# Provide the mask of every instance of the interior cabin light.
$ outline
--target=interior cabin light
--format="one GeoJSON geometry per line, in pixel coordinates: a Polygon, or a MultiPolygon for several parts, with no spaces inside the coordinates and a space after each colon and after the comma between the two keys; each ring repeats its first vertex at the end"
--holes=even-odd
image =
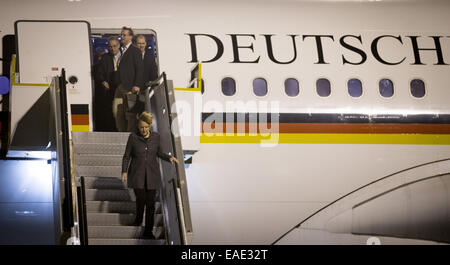
{"type": "Polygon", "coordinates": [[[9,93],[10,89],[10,83],[8,78],[4,76],[0,76],[0,95],[3,95],[9,93]]]}

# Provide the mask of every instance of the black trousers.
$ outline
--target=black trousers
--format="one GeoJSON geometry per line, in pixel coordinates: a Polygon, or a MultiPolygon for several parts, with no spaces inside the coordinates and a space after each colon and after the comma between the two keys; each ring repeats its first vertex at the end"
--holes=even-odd
{"type": "Polygon", "coordinates": [[[134,189],[136,197],[136,222],[141,224],[143,220],[144,208],[146,208],[145,215],[146,215],[145,222],[145,227],[144,234],[151,234],[153,227],[154,223],[155,201],[156,190],[149,189],[134,189]]]}

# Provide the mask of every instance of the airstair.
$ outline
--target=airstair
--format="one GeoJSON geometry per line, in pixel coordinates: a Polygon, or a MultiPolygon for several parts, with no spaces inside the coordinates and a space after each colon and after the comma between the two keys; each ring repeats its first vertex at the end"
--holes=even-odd
{"type": "Polygon", "coordinates": [[[78,193],[78,199],[79,233],[82,244],[95,245],[144,245],[187,244],[187,232],[193,230],[190,228],[186,229],[186,224],[190,227],[190,222],[187,193],[187,189],[179,183],[185,183],[183,156],[180,138],[173,136],[171,126],[172,120],[176,115],[175,110],[170,108],[174,100],[172,83],[166,80],[164,73],[156,82],[152,89],[148,88],[146,92],[146,110],[152,112],[155,116],[156,129],[161,135],[162,151],[178,157],[179,165],[161,161],[162,179],[163,186],[156,194],[155,213],[153,217],[144,216],[144,218],[154,218],[154,224],[153,233],[156,239],[147,239],[143,238],[145,219],[142,226],[133,226],[136,209],[135,202],[136,198],[132,189],[128,189],[121,179],[121,170],[122,160],[129,134],[116,132],[73,132],[72,137],[74,169],[78,193]]]}
{"type": "Polygon", "coordinates": [[[121,171],[122,159],[129,133],[93,132],[73,132],[73,142],[74,164],[78,182],[85,196],[85,209],[87,225],[87,244],[92,245],[109,245],[113,244],[128,245],[144,244],[148,245],[157,244],[165,244],[165,232],[161,206],[161,199],[157,200],[155,207],[155,240],[142,239],[144,226],[131,226],[135,219],[135,196],[132,190],[127,188],[121,180],[121,171]]]}
{"type": "Polygon", "coordinates": [[[177,115],[174,105],[175,100],[173,83],[163,74],[146,88],[146,110],[154,114],[155,130],[159,133],[162,151],[176,157],[180,163],[174,165],[165,161],[160,162],[162,187],[158,193],[154,216],[146,218],[155,218],[154,235],[157,239],[149,240],[142,238],[143,226],[131,226],[135,216],[135,194],[121,182],[121,162],[129,133],[112,133],[90,132],[92,125],[92,82],[90,70],[91,64],[90,24],[84,21],[15,21],[16,48],[17,56],[12,56],[10,77],[11,85],[7,112],[1,112],[1,129],[0,172],[1,192],[5,195],[1,198],[0,216],[8,218],[0,218],[0,244],[122,244],[190,244],[193,235],[181,138],[177,128],[172,128],[177,115]],[[44,44],[36,48],[35,33],[44,30],[51,32],[51,47],[44,44]],[[73,39],[61,38],[65,32],[71,32],[73,39]],[[80,52],[75,54],[64,52],[72,47],[80,52]],[[38,54],[29,51],[38,49],[38,54]],[[56,46],[65,48],[54,50],[56,46]]]}

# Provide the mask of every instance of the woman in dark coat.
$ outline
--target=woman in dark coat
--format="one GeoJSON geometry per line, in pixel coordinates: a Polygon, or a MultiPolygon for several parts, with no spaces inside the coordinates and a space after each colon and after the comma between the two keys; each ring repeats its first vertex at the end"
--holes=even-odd
{"type": "Polygon", "coordinates": [[[154,238],[152,231],[154,222],[154,209],[156,192],[161,186],[161,178],[159,164],[157,156],[167,161],[178,163],[178,160],[174,157],[160,151],[160,138],[159,134],[150,130],[153,122],[153,115],[147,112],[143,112],[139,118],[138,124],[139,134],[131,133],[128,140],[122,163],[122,181],[127,182],[128,187],[134,189],[136,197],[136,218],[134,224],[136,226],[141,226],[143,219],[144,207],[146,207],[146,220],[145,224],[144,237],[152,239],[154,238]]]}

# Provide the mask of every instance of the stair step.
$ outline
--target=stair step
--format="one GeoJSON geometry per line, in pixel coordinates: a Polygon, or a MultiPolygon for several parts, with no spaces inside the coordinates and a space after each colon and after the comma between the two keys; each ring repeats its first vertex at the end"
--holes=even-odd
{"type": "Polygon", "coordinates": [[[134,192],[130,189],[131,190],[125,189],[86,189],[85,192],[86,197],[86,201],[134,201],[136,200],[134,192]]]}
{"type": "Polygon", "coordinates": [[[87,216],[87,222],[88,226],[131,226],[133,223],[135,219],[135,214],[130,213],[126,214],[118,213],[88,213],[87,216]]]}
{"type": "Polygon", "coordinates": [[[73,132],[72,137],[73,142],[76,143],[126,143],[130,133],[128,132],[73,132]]]}
{"type": "Polygon", "coordinates": [[[94,154],[79,154],[79,153],[74,155],[74,162],[76,166],[121,166],[122,164],[123,153],[119,155],[94,154]]]}
{"type": "MultiPolygon", "coordinates": [[[[88,214],[89,213],[133,213],[133,215],[136,211],[136,206],[135,202],[129,201],[130,202],[120,201],[86,201],[86,206],[88,214]]],[[[161,203],[156,201],[155,206],[155,213],[160,215],[161,211],[161,203]]]]}
{"type": "Polygon", "coordinates": [[[89,245],[165,245],[166,241],[163,239],[156,239],[152,240],[146,239],[89,239],[89,245]]]}
{"type": "Polygon", "coordinates": [[[84,178],[85,182],[85,188],[88,189],[127,189],[127,186],[122,182],[120,178],[114,177],[86,177],[84,178]]]}
{"type": "Polygon", "coordinates": [[[121,178],[121,170],[122,170],[121,166],[76,166],[75,169],[76,176],[79,177],[83,176],[86,177],[110,177],[121,178]]]}
{"type": "Polygon", "coordinates": [[[86,201],[86,208],[88,215],[93,212],[100,213],[135,213],[136,211],[136,206],[135,202],[129,201],[131,202],[111,201],[86,201]]]}
{"type": "MultiPolygon", "coordinates": [[[[125,238],[132,239],[138,239],[142,237],[144,230],[144,226],[89,226],[88,229],[89,240],[96,238],[105,238],[127,239],[125,238]]],[[[154,227],[153,232],[156,239],[163,239],[165,235],[164,236],[164,231],[163,227],[154,227]]]]}
{"type": "MultiPolygon", "coordinates": [[[[87,222],[88,226],[131,226],[135,219],[135,214],[131,213],[87,213],[87,222]]],[[[154,218],[154,226],[163,226],[163,218],[162,214],[155,214],[154,218]]]]}
{"type": "Polygon", "coordinates": [[[139,239],[142,235],[145,227],[139,226],[89,226],[88,229],[89,240],[93,238],[115,238],[119,239],[126,238],[133,239],[131,238],[139,239]]]}
{"type": "Polygon", "coordinates": [[[74,154],[95,154],[116,155],[123,155],[126,147],[126,142],[122,144],[112,143],[79,143],[73,144],[73,150],[74,154]]]}

